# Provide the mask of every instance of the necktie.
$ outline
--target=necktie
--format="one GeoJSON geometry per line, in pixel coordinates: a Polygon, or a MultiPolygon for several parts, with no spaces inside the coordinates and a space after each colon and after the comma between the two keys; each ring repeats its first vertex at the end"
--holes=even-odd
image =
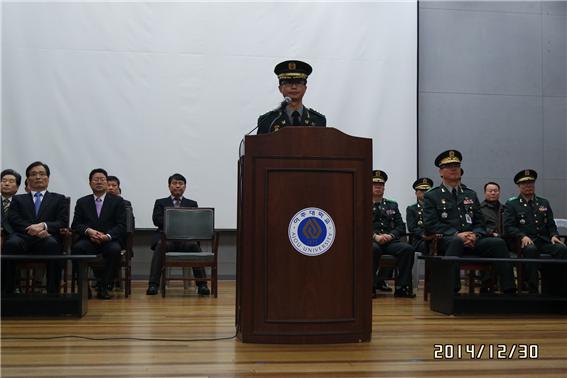
{"type": "Polygon", "coordinates": [[[180,206],[180,200],[179,198],[175,198],[174,201],[174,206],[175,208],[179,208],[180,206]]]}
{"type": "Polygon", "coordinates": [[[10,205],[10,201],[6,198],[2,200],[2,214],[5,216],[7,213],[8,209],[10,205]]]}
{"type": "Polygon", "coordinates": [[[96,207],[97,217],[100,217],[101,210],[102,206],[102,202],[101,198],[96,198],[95,203],[96,207]]]}
{"type": "Polygon", "coordinates": [[[34,206],[35,210],[35,214],[37,217],[40,209],[42,198],[42,193],[40,192],[36,192],[34,196],[35,198],[34,206]]]}
{"type": "Polygon", "coordinates": [[[292,114],[292,118],[293,126],[300,126],[301,124],[300,116],[298,111],[294,111],[292,114]]]}
{"type": "Polygon", "coordinates": [[[452,189],[452,194],[455,201],[457,201],[457,192],[455,188],[452,189]]]}

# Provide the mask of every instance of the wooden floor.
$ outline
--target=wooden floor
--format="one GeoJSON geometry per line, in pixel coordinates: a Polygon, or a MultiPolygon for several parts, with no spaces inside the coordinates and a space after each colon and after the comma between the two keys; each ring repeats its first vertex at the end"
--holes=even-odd
{"type": "Polygon", "coordinates": [[[452,317],[431,312],[420,296],[416,299],[394,299],[390,294],[373,300],[373,334],[371,343],[323,345],[269,345],[243,344],[231,337],[235,334],[234,319],[235,285],[233,281],[221,281],[219,299],[197,297],[193,290],[184,294],[182,288],[169,289],[167,298],[145,296],[144,282],[135,283],[133,297],[126,299],[120,296],[110,301],[90,300],[88,314],[83,318],[2,320],[1,377],[117,377],[262,376],[285,377],[293,375],[339,377],[375,376],[388,377],[464,377],[468,376],[501,377],[567,377],[567,318],[558,316],[472,316],[452,317]],[[518,359],[518,348],[511,359],[497,360],[497,344],[504,344],[507,354],[524,344],[538,345],[538,359],[518,359]],[[77,335],[98,338],[110,337],[172,339],[187,341],[93,340],[66,338],[46,340],[13,340],[8,337],[43,337],[77,335]],[[435,344],[453,344],[442,351],[457,354],[460,345],[463,358],[434,360],[435,344]],[[485,345],[480,359],[471,359],[464,344],[473,344],[475,355],[485,345]],[[214,341],[188,341],[192,339],[206,339],[226,338],[214,341]],[[494,354],[491,360],[488,352],[492,345],[494,354]]]}

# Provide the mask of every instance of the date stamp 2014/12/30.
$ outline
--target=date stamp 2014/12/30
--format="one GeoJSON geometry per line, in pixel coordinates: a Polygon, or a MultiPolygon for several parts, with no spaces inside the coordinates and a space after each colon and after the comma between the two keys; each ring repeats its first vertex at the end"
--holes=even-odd
{"type": "Polygon", "coordinates": [[[539,344],[433,344],[433,358],[438,360],[461,359],[467,359],[472,360],[479,359],[539,359],[539,344]]]}

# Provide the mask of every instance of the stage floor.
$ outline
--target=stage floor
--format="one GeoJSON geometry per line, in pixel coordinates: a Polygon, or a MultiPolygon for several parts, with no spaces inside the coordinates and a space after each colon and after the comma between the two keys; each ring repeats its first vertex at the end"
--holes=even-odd
{"type": "Polygon", "coordinates": [[[503,377],[567,377],[567,316],[448,316],[432,312],[419,291],[417,299],[398,299],[387,293],[373,300],[373,326],[372,341],[368,343],[323,345],[276,345],[242,344],[235,337],[235,281],[220,281],[219,298],[198,297],[192,287],[185,292],[181,286],[169,289],[166,298],[145,295],[146,283],[134,282],[132,297],[126,299],[116,291],[114,300],[104,301],[91,298],[87,315],[83,318],[27,319],[2,319],[1,377],[182,377],[271,376],[286,377],[292,375],[338,377],[378,376],[385,377],[464,377],[468,376],[503,377]],[[124,338],[109,340],[92,340],[61,337],[73,335],[94,338],[124,338]],[[32,338],[14,340],[8,337],[32,338]]]}

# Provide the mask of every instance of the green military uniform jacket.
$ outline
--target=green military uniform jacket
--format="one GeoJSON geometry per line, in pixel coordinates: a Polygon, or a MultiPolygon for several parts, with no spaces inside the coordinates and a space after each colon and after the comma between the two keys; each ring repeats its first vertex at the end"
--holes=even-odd
{"type": "MultiPolygon", "coordinates": [[[[257,134],[264,134],[274,132],[284,127],[291,126],[292,122],[285,111],[274,110],[260,116],[258,119],[258,129],[257,134]]],[[[325,116],[310,108],[304,107],[301,119],[301,126],[326,126],[326,120],[325,116]]]]}
{"type": "Polygon", "coordinates": [[[406,218],[408,231],[410,235],[412,235],[414,241],[420,240],[424,234],[423,219],[423,204],[419,202],[414,203],[416,204],[411,205],[406,208],[406,218]]]}
{"type": "Polygon", "coordinates": [[[373,204],[373,214],[372,218],[373,226],[373,233],[378,234],[389,234],[393,236],[394,240],[398,239],[405,233],[406,229],[398,208],[398,205],[394,200],[382,199],[382,201],[373,204]]]}
{"type": "Polygon", "coordinates": [[[513,236],[520,237],[527,236],[534,240],[537,238],[549,243],[552,236],[558,235],[558,231],[554,219],[553,213],[548,200],[541,197],[535,196],[532,201],[528,202],[521,195],[510,199],[505,203],[504,218],[504,225],[505,233],[513,236]]]}
{"type": "Polygon", "coordinates": [[[451,236],[461,232],[470,231],[480,235],[486,235],[486,231],[484,227],[484,219],[480,209],[479,201],[475,192],[462,185],[456,188],[457,194],[456,200],[452,194],[443,184],[431,189],[425,193],[424,204],[424,226],[426,235],[441,234],[445,236],[451,236]]]}

